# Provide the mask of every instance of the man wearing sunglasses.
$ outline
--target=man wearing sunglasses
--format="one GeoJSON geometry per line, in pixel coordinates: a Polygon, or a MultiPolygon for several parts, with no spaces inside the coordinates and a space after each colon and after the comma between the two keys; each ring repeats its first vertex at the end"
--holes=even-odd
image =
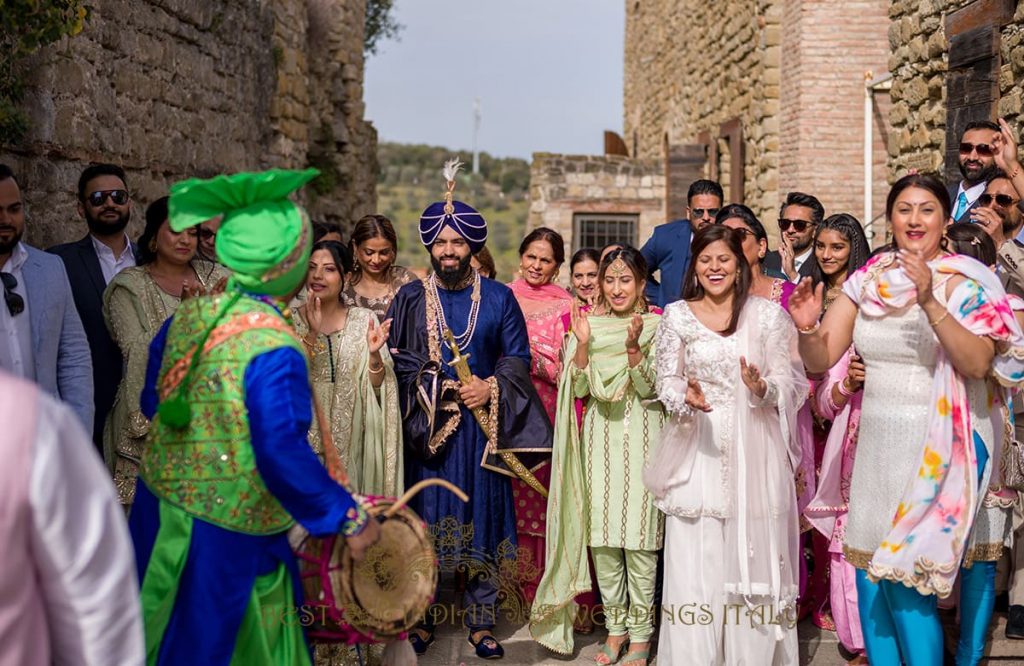
{"type": "Polygon", "coordinates": [[[63,259],[72,287],[75,303],[87,336],[92,357],[95,392],[95,420],[91,429],[96,446],[102,452],[102,433],[106,416],[113,404],[117,388],[121,380],[123,361],[120,349],[112,339],[103,316],[103,291],[117,273],[136,264],[136,249],[127,237],[126,229],[131,217],[132,203],[123,169],[114,164],[94,164],[83,170],[78,183],[78,212],[87,224],[89,233],[78,241],[53,247],[48,250],[63,259]]]}
{"type": "Polygon", "coordinates": [[[959,168],[963,179],[948,186],[951,204],[952,218],[953,222],[968,221],[969,212],[978,205],[978,199],[985,191],[988,180],[992,178],[997,169],[995,158],[997,138],[1001,131],[999,125],[990,121],[975,121],[968,124],[962,135],[959,147],[959,168]]]}
{"type": "Polygon", "coordinates": [[[74,304],[67,276],[60,260],[22,242],[25,226],[25,210],[20,187],[13,172],[8,166],[0,164],[0,281],[3,291],[3,302],[0,306],[0,368],[11,374],[37,383],[42,390],[69,404],[87,428],[92,428],[94,411],[92,367],[87,340],[74,304]]]}
{"type": "Polygon", "coordinates": [[[648,278],[645,294],[649,302],[663,308],[681,297],[683,280],[690,260],[690,247],[693,234],[699,229],[712,224],[723,203],[724,194],[720,185],[712,180],[701,179],[691,183],[687,195],[686,218],[671,221],[656,227],[652,235],[640,250],[648,265],[648,278]],[[660,271],[658,279],[654,277],[655,271],[660,271]]]}
{"type": "Polygon", "coordinates": [[[789,192],[781,207],[778,224],[781,236],[779,249],[767,252],[763,264],[765,270],[781,272],[793,283],[811,275],[811,269],[814,263],[813,254],[813,239],[816,228],[824,218],[824,207],[815,196],[799,192],[789,192]]]}

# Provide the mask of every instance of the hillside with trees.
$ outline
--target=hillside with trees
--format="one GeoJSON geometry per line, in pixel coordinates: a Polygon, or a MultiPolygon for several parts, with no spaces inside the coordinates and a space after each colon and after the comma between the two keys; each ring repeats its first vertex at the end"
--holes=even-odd
{"type": "Polygon", "coordinates": [[[392,220],[399,238],[399,263],[412,268],[429,268],[429,258],[419,242],[418,219],[427,205],[442,198],[445,184],[441,172],[444,161],[459,156],[466,164],[456,187],[456,198],[471,205],[482,213],[488,224],[488,247],[495,258],[499,280],[506,282],[511,280],[518,266],[518,245],[525,233],[528,208],[529,162],[515,158],[498,158],[485,153],[480,153],[480,173],[475,176],[471,173],[472,152],[433,146],[381,142],[378,147],[380,170],[378,185],[378,211],[392,220]]]}

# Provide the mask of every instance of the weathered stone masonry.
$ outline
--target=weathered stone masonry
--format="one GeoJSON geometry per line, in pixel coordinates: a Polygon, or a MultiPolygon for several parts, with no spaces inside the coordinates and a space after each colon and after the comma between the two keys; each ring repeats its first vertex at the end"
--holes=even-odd
{"type": "Polygon", "coordinates": [[[26,240],[42,247],[80,237],[86,231],[76,212],[75,188],[80,171],[90,162],[111,161],[125,167],[136,205],[130,236],[140,231],[145,205],[166,193],[170,184],[184,178],[275,166],[298,168],[314,164],[328,173],[322,193],[306,196],[311,215],[345,223],[375,208],[376,133],[365,119],[362,96],[364,0],[94,0],[92,17],[82,34],[44,50],[27,63],[30,87],[26,107],[32,121],[29,136],[18,145],[5,145],[0,136],[0,159],[15,168],[25,192],[29,217],[26,240]]]}

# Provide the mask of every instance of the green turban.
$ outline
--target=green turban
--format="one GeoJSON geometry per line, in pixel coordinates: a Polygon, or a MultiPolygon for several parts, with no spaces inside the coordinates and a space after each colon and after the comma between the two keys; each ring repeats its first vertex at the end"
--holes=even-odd
{"type": "Polygon", "coordinates": [[[222,220],[216,238],[216,250],[219,261],[233,273],[232,281],[245,291],[277,297],[287,296],[300,285],[306,275],[312,242],[312,231],[308,217],[302,208],[288,199],[289,195],[320,174],[315,168],[302,171],[281,170],[223,175],[207,180],[191,179],[177,183],[171,187],[169,206],[169,225],[176,233],[219,216],[222,220]]]}

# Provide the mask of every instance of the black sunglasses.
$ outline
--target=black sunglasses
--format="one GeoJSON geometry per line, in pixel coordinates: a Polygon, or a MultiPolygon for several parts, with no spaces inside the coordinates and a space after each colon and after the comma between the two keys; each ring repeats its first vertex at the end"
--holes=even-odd
{"type": "Polygon", "coordinates": [[[122,189],[116,189],[114,190],[104,190],[96,191],[88,195],[86,199],[91,206],[98,207],[102,205],[108,198],[112,200],[115,205],[124,205],[129,200],[129,195],[127,191],[122,189]]]}
{"type": "Polygon", "coordinates": [[[801,233],[805,231],[809,226],[813,226],[813,223],[802,220],[792,220],[784,218],[780,218],[778,222],[779,229],[782,231],[787,231],[791,225],[796,232],[801,233]]]}
{"type": "Polygon", "coordinates": [[[999,194],[993,195],[985,193],[978,197],[979,206],[988,207],[994,202],[1001,208],[1010,208],[1019,201],[1006,194],[999,194]]]}
{"type": "Polygon", "coordinates": [[[691,208],[691,217],[694,219],[701,219],[706,215],[711,218],[715,218],[720,210],[719,208],[691,208]]]}
{"type": "Polygon", "coordinates": [[[4,272],[0,274],[4,289],[4,299],[11,316],[15,316],[21,314],[24,310],[25,305],[23,297],[13,291],[18,284],[17,280],[13,274],[4,272]]]}
{"type": "Polygon", "coordinates": [[[962,155],[969,155],[972,151],[976,150],[979,156],[984,157],[990,157],[994,155],[995,151],[994,147],[989,144],[974,144],[967,142],[963,142],[959,144],[959,153],[962,155]]]}

